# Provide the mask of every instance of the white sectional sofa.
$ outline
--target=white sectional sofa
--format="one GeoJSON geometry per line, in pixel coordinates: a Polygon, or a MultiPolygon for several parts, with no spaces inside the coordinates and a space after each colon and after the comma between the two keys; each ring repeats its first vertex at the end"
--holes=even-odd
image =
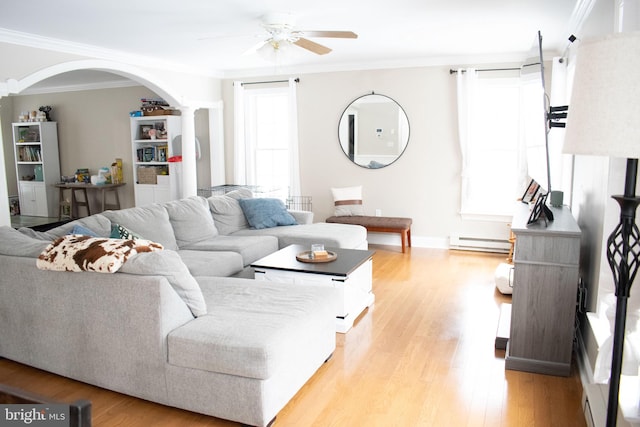
{"type": "MultiPolygon", "coordinates": [[[[247,226],[243,218],[238,218],[238,201],[248,195],[240,193],[205,199],[201,197],[92,215],[45,232],[0,227],[0,356],[95,385],[159,403],[256,426],[267,426],[301,387],[331,355],[335,348],[335,295],[331,289],[264,282],[231,276],[247,276],[249,263],[290,243],[324,243],[328,246],[366,248],[366,229],[338,224],[300,224],[256,230],[247,226]],[[60,241],[73,245],[100,242],[132,246],[141,252],[128,258],[116,273],[41,270],[53,259],[50,251],[60,249],[60,241]],[[161,244],[165,249],[142,253],[147,246],[126,240],[107,240],[117,226],[146,240],[161,244]],[[92,231],[97,237],[78,236],[81,229],[92,231]]],[[[72,249],[65,255],[78,266],[98,265],[85,251],[72,249]]],[[[308,214],[297,213],[298,221],[308,221],[308,214]]]]}

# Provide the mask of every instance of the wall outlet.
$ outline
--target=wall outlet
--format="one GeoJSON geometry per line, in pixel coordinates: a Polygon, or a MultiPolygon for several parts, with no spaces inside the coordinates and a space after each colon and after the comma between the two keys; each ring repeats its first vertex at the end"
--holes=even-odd
{"type": "Polygon", "coordinates": [[[382,216],[382,212],[381,209],[376,209],[375,212],[375,216],[380,217],[382,216]]]}

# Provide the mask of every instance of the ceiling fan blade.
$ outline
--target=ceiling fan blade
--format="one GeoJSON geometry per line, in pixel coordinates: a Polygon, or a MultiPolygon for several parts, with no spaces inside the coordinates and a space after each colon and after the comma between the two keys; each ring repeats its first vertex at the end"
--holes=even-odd
{"type": "Polygon", "coordinates": [[[302,31],[303,34],[308,37],[314,37],[337,38],[343,38],[354,39],[358,38],[358,35],[351,31],[302,31]]]}
{"type": "Polygon", "coordinates": [[[304,38],[300,38],[292,43],[296,45],[319,55],[328,54],[332,50],[327,47],[304,38]]]}

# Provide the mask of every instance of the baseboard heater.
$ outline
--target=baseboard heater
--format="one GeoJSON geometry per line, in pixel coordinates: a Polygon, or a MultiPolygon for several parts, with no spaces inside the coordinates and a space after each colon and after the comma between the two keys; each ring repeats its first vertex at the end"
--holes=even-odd
{"type": "Polygon", "coordinates": [[[455,236],[451,235],[449,244],[451,248],[449,249],[487,252],[508,253],[510,249],[510,244],[508,240],[473,237],[455,236]]]}

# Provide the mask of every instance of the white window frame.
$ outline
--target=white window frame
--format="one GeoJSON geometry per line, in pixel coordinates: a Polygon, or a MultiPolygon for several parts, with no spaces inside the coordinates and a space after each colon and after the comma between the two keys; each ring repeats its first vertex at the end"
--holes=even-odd
{"type": "MultiPolygon", "coordinates": [[[[297,89],[298,79],[290,78],[282,83],[288,82],[288,86],[267,89],[253,88],[245,90],[243,82],[238,81],[234,82],[234,184],[239,185],[263,185],[256,181],[255,170],[255,143],[252,139],[252,134],[250,110],[252,102],[250,93],[255,91],[255,93],[272,91],[274,93],[282,92],[287,94],[288,99],[286,112],[281,113],[287,116],[288,133],[286,142],[288,147],[288,162],[287,167],[289,178],[288,188],[282,188],[285,195],[292,196],[300,196],[300,176],[298,136],[297,89]]],[[[280,82],[263,82],[267,84],[280,82]]],[[[261,84],[261,81],[254,84],[261,84]]]]}
{"type": "MultiPolygon", "coordinates": [[[[513,77],[494,77],[490,75],[478,77],[476,69],[466,70],[466,76],[459,76],[458,88],[459,112],[459,126],[462,161],[461,207],[459,212],[464,220],[477,220],[507,222],[511,220],[513,209],[510,201],[515,202],[519,196],[518,191],[526,180],[526,158],[523,159],[522,141],[519,130],[521,125],[520,84],[519,74],[513,77]],[[486,166],[478,162],[484,150],[505,150],[506,144],[499,148],[488,142],[494,140],[496,133],[511,125],[511,136],[507,138],[513,142],[512,148],[507,150],[511,152],[509,163],[506,168],[511,170],[510,175],[503,178],[512,183],[509,194],[505,193],[502,208],[492,209],[492,205],[484,206],[478,201],[480,197],[477,191],[471,196],[472,188],[487,177],[479,174],[486,166]],[[501,89],[512,90],[511,101],[513,105],[495,104],[491,107],[483,106],[482,93],[491,89],[496,90],[501,89]],[[495,112],[495,118],[491,120],[481,117],[488,112],[495,112]],[[478,148],[479,143],[483,148],[478,148]],[[505,117],[509,113],[509,118],[505,117]]],[[[492,165],[486,170],[493,171],[498,170],[506,165],[492,165]]],[[[485,194],[495,193],[495,188],[487,188],[485,194]]]]}
{"type": "MultiPolygon", "coordinates": [[[[254,185],[262,185],[269,184],[259,178],[259,170],[260,166],[258,163],[261,157],[260,152],[273,152],[278,151],[286,153],[286,158],[290,157],[290,148],[288,143],[290,126],[286,102],[282,110],[277,113],[282,116],[276,120],[285,120],[284,126],[278,130],[283,133],[279,138],[283,144],[281,147],[273,147],[269,148],[262,145],[261,142],[259,128],[261,119],[258,117],[257,104],[261,98],[278,96],[283,98],[286,101],[288,94],[288,87],[272,87],[270,88],[260,88],[250,89],[245,91],[245,132],[247,151],[247,162],[248,176],[252,177],[253,181],[248,183],[254,185]]],[[[281,183],[286,195],[291,182],[291,178],[289,173],[288,160],[286,165],[280,165],[280,170],[284,170],[287,176],[286,183],[281,183]]],[[[271,184],[265,186],[272,187],[275,185],[271,184]]]]}

